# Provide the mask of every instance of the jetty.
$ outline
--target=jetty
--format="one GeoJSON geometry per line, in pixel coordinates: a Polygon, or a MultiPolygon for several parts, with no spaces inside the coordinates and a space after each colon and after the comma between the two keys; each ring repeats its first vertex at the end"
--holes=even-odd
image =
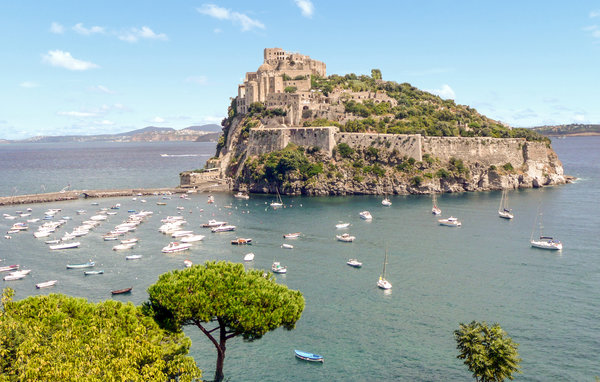
{"type": "Polygon", "coordinates": [[[211,180],[213,181],[196,184],[192,187],[151,188],[112,189],[100,190],[73,190],[57,192],[22,195],[8,196],[0,197],[0,206],[40,203],[75,200],[83,198],[103,198],[133,196],[139,196],[171,194],[179,194],[195,192],[230,192],[230,187],[229,182],[222,180],[211,180]]]}

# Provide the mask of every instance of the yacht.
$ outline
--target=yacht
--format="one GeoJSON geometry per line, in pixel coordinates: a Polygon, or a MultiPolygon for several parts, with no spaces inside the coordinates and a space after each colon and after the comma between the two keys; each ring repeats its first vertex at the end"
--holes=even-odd
{"type": "Polygon", "coordinates": [[[359,213],[359,215],[362,219],[367,220],[372,220],[372,216],[370,212],[368,211],[363,211],[359,213]]]}
{"type": "Polygon", "coordinates": [[[452,216],[446,219],[440,219],[438,220],[439,224],[443,226],[456,227],[460,227],[462,224],[458,219],[452,216]]]}
{"type": "Polygon", "coordinates": [[[352,236],[347,233],[345,233],[341,235],[336,235],[336,237],[338,241],[347,242],[352,242],[355,240],[355,236],[352,236]]]}
{"type": "Polygon", "coordinates": [[[170,253],[188,250],[192,245],[188,243],[171,242],[166,246],[162,248],[162,252],[165,253],[170,253]]]}

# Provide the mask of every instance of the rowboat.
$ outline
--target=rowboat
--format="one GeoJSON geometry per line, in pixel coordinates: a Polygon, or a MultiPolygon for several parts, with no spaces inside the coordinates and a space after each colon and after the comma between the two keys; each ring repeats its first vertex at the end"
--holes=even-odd
{"type": "Polygon", "coordinates": [[[292,233],[284,234],[283,237],[287,239],[297,238],[302,234],[299,232],[295,232],[297,233],[292,233]]]}
{"type": "Polygon", "coordinates": [[[294,350],[295,354],[296,357],[303,360],[314,362],[319,362],[323,363],[324,359],[322,355],[315,354],[298,350],[294,350]]]}
{"type": "Polygon", "coordinates": [[[40,289],[43,288],[54,286],[57,282],[57,280],[52,280],[48,281],[39,283],[36,284],[36,288],[40,289]]]}
{"type": "Polygon", "coordinates": [[[91,271],[84,271],[84,275],[95,275],[102,274],[105,272],[102,270],[93,270],[91,271]]]}
{"type": "Polygon", "coordinates": [[[66,265],[67,269],[76,269],[93,267],[95,266],[95,262],[94,261],[90,261],[90,262],[79,264],[68,264],[66,265]]]}
{"type": "Polygon", "coordinates": [[[129,293],[132,291],[132,287],[128,287],[130,288],[126,288],[117,290],[112,290],[111,293],[113,295],[129,293]]]}
{"type": "Polygon", "coordinates": [[[293,245],[284,243],[284,244],[281,245],[281,248],[288,249],[293,249],[293,245]]]}

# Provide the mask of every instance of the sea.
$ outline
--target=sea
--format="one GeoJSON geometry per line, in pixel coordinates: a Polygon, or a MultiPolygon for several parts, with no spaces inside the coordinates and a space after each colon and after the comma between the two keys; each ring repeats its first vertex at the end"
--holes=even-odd
{"type": "MultiPolygon", "coordinates": [[[[307,304],[294,330],[278,329],[251,343],[238,338],[228,340],[224,372],[227,381],[466,381],[473,377],[459,358],[453,334],[460,324],[475,320],[498,323],[518,345],[522,373],[515,375],[515,381],[594,381],[600,374],[600,211],[597,200],[600,193],[600,137],[571,137],[553,140],[553,146],[564,166],[565,173],[578,178],[573,184],[510,191],[507,198],[516,218],[509,221],[498,217],[501,192],[454,193],[437,196],[443,217],[454,216],[463,222],[461,228],[443,227],[431,213],[432,201],[429,195],[391,195],[392,206],[384,207],[379,196],[313,197],[282,196],[284,208],[273,209],[269,204],[274,196],[252,194],[249,200],[240,200],[227,193],[214,194],[215,203],[208,204],[208,193],[189,194],[187,200],[175,194],[71,201],[0,207],[0,213],[18,217],[13,220],[0,217],[0,265],[18,264],[33,271],[23,280],[0,282],[16,291],[15,299],[50,293],[62,293],[95,302],[110,299],[140,304],[147,300],[147,289],[162,273],[184,268],[184,259],[199,265],[212,259],[243,263],[245,267],[269,270],[274,260],[289,268],[286,275],[276,275],[277,281],[303,293],[307,304]],[[42,217],[49,208],[61,208],[55,219],[71,217],[55,236],[60,237],[103,208],[115,213],[87,235],[79,238],[80,248],[54,251],[32,234],[44,220],[29,224],[29,230],[3,237],[13,223],[42,217]],[[185,216],[186,228],[206,237],[184,253],[164,254],[160,250],[173,239],[158,232],[162,218],[177,215],[185,216]],[[125,238],[139,237],[139,244],[127,252],[111,250],[115,241],[103,241],[102,235],[127,218],[131,211],[150,210],[154,214],[125,238]],[[528,240],[541,232],[562,241],[564,248],[558,252],[531,248],[528,240]],[[234,232],[212,233],[200,225],[211,219],[225,220],[238,227],[234,232]],[[66,264],[83,263],[93,259],[102,275],[85,276],[82,269],[66,269],[66,264]],[[323,355],[324,364],[309,363],[294,358],[294,348],[323,355]],[[376,287],[387,251],[386,277],[394,286],[387,292],[376,287]],[[252,245],[234,246],[229,242],[236,237],[252,238],[252,245]],[[335,236],[347,231],[357,239],[351,243],[337,241],[335,236]],[[58,283],[50,289],[36,289],[35,283],[56,279],[58,283]],[[110,290],[133,287],[132,294],[111,296],[110,290]],[[362,269],[349,267],[345,262],[354,257],[363,263],[362,269]],[[363,209],[372,212],[373,221],[364,221],[358,216],[363,209]],[[302,232],[298,240],[283,239],[283,233],[302,232]],[[253,262],[244,263],[243,256],[252,251],[255,255],[253,262]],[[347,230],[335,229],[338,222],[351,223],[347,230]],[[140,260],[125,260],[127,254],[142,254],[140,260]],[[283,243],[293,244],[293,249],[282,248],[283,243]]],[[[0,145],[0,196],[76,189],[94,189],[171,187],[177,185],[179,172],[199,168],[214,154],[214,143],[166,142],[158,143],[64,143],[0,145]]],[[[184,332],[193,340],[190,352],[208,380],[213,378],[217,351],[198,329],[187,327],[184,332]]]]}

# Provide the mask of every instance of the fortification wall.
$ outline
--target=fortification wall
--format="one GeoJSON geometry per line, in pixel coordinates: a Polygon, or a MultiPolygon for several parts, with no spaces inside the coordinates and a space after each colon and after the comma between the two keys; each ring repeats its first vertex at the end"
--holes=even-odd
{"type": "Polygon", "coordinates": [[[366,149],[372,146],[380,149],[384,149],[390,151],[396,150],[400,156],[412,157],[418,161],[422,161],[422,153],[421,144],[422,138],[420,134],[411,135],[397,134],[374,134],[356,133],[338,132],[335,136],[336,144],[345,143],[351,147],[357,149],[366,149]]]}
{"type": "Polygon", "coordinates": [[[249,155],[259,155],[270,152],[283,149],[290,143],[306,147],[317,147],[330,155],[335,144],[334,136],[337,129],[334,127],[311,127],[307,128],[301,127],[296,128],[262,128],[250,129],[248,149],[249,155]]]}
{"type": "Polygon", "coordinates": [[[517,138],[457,137],[423,137],[422,142],[422,150],[423,154],[427,153],[444,161],[448,160],[452,157],[471,162],[478,162],[486,166],[495,165],[497,166],[509,163],[516,167],[524,163],[525,159],[523,153],[523,148],[526,144],[525,139],[517,138]]]}

